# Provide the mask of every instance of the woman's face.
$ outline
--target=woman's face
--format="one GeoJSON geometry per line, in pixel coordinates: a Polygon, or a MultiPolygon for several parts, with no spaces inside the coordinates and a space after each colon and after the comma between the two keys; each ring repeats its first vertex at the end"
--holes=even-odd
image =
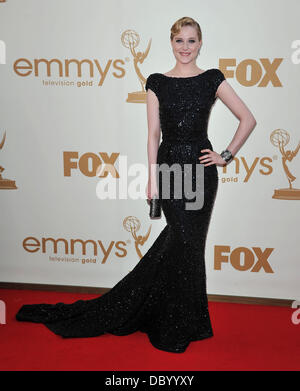
{"type": "Polygon", "coordinates": [[[197,57],[200,48],[202,44],[202,41],[199,41],[196,29],[191,26],[183,26],[178,34],[174,36],[171,42],[172,47],[175,58],[179,61],[183,63],[189,63],[194,61],[197,57]]]}

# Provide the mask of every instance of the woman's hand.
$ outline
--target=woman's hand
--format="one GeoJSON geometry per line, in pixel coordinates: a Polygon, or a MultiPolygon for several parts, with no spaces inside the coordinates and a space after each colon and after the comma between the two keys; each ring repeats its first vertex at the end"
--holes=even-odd
{"type": "Polygon", "coordinates": [[[200,151],[202,152],[206,152],[208,153],[198,158],[201,161],[199,162],[205,165],[203,166],[209,166],[214,164],[222,166],[225,166],[227,163],[218,153],[209,149],[204,149],[200,151]]]}
{"type": "Polygon", "coordinates": [[[146,189],[147,202],[151,202],[150,201],[155,195],[158,196],[158,192],[156,180],[150,180],[149,178],[148,183],[146,189]]]}

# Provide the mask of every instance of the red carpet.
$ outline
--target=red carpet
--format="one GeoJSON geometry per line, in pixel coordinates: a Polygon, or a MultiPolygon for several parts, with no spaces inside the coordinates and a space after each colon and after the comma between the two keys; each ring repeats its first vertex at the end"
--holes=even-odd
{"type": "Polygon", "coordinates": [[[14,316],[22,304],[66,302],[71,303],[79,299],[91,299],[98,295],[16,290],[0,290],[0,299],[6,303],[6,324],[0,325],[0,370],[106,370],[110,371],[143,370],[199,371],[206,370],[300,370],[300,325],[294,325],[291,321],[293,309],[286,307],[220,303],[210,302],[209,307],[215,336],[206,340],[192,342],[185,353],[180,354],[164,352],[152,347],[145,333],[140,332],[120,337],[108,334],[93,338],[75,339],[64,339],[54,334],[43,325],[16,321],[14,316]]]}

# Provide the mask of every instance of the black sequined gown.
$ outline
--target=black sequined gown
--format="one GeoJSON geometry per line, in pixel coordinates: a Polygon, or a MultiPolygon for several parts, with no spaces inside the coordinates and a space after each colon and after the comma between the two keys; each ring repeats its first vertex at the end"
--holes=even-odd
{"type": "MultiPolygon", "coordinates": [[[[93,337],[108,333],[120,336],[130,334],[139,330],[147,334],[152,345],[158,349],[176,353],[184,352],[191,341],[199,340],[213,336],[209,314],[206,287],[205,254],[205,243],[218,185],[218,174],[216,164],[204,167],[204,206],[198,210],[187,210],[184,203],[186,199],[162,199],[162,207],[167,224],[146,253],[133,269],[109,291],[99,297],[89,300],[80,300],[70,304],[61,303],[53,304],[34,304],[22,306],[16,316],[16,320],[43,323],[53,332],[65,338],[86,337],[93,337]]],[[[220,69],[212,68],[196,76],[180,78],[166,76],[156,72],[149,76],[146,83],[146,90],[151,89],[158,96],[162,136],[162,140],[158,151],[157,164],[189,163],[201,164],[197,157],[206,154],[201,149],[213,149],[207,135],[207,130],[209,115],[214,102],[217,88],[225,78],[220,69]]]]}

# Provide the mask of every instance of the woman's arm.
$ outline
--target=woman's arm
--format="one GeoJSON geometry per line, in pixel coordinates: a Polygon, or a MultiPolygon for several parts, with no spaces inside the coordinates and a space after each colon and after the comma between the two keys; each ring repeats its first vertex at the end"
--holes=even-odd
{"type": "Polygon", "coordinates": [[[222,101],[232,112],[240,121],[239,125],[233,138],[227,148],[234,156],[244,143],[256,125],[256,121],[253,115],[246,105],[236,93],[229,83],[225,79],[219,86],[216,94],[222,101]]]}
{"type": "Polygon", "coordinates": [[[159,106],[159,102],[157,97],[155,93],[149,88],[147,92],[147,111],[148,133],[147,149],[148,155],[148,186],[147,195],[148,199],[152,198],[157,190],[156,175],[156,170],[157,156],[160,139],[160,129],[159,106]]]}

